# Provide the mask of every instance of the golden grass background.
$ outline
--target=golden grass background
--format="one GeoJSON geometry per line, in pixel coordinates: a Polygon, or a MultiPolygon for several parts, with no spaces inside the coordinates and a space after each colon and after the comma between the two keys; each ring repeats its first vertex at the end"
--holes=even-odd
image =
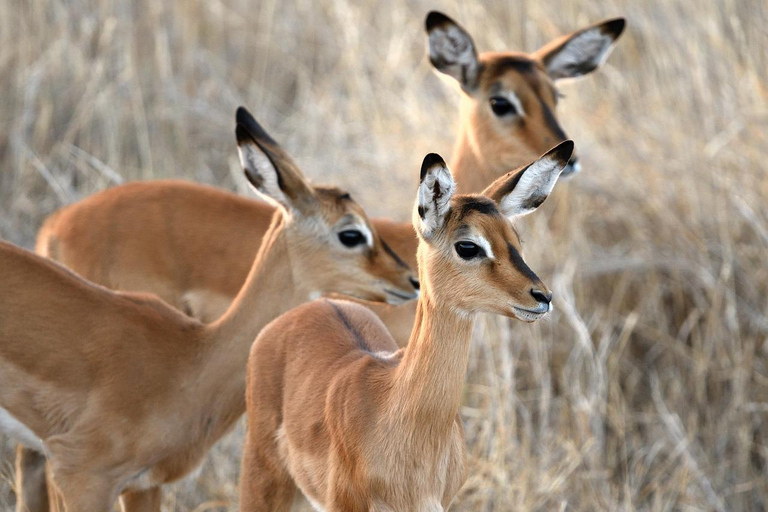
{"type": "MultiPolygon", "coordinates": [[[[434,75],[425,57],[424,16],[429,9],[441,9],[467,27],[481,50],[533,50],[554,37],[607,17],[626,16],[629,26],[603,69],[580,81],[562,85],[561,122],[580,150],[584,172],[559,184],[547,204],[524,222],[526,259],[555,291],[555,312],[533,327],[489,317],[478,322],[462,410],[471,458],[470,476],[452,510],[461,511],[765,510],[768,505],[768,173],[768,4],[762,0],[459,1],[233,0],[108,1],[104,0],[0,0],[0,237],[30,248],[43,218],[61,206],[123,181],[176,177],[245,192],[237,164],[233,132],[235,107],[245,104],[315,181],[346,185],[371,213],[408,219],[423,154],[435,150],[449,158],[458,120],[458,94],[434,75]]],[[[215,449],[200,476],[171,487],[165,505],[170,511],[236,510],[241,427],[215,449]]],[[[11,445],[0,438],[0,511],[13,508],[11,445]]]]}

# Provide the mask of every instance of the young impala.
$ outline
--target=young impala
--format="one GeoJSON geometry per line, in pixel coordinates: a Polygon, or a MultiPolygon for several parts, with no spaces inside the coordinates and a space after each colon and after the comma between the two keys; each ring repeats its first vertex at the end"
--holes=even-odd
{"type": "MultiPolygon", "coordinates": [[[[250,264],[270,223],[274,208],[268,203],[244,199],[204,186],[163,181],[128,184],[112,188],[62,209],[47,219],[38,236],[37,252],[62,263],[88,279],[113,289],[152,292],[188,314],[207,322],[216,319],[226,310],[247,276],[250,264]],[[212,267],[208,260],[213,253],[221,264],[212,267]]],[[[554,114],[557,101],[556,80],[584,75],[602,64],[624,27],[624,19],[609,20],[581,30],[553,42],[532,54],[510,52],[477,54],[470,35],[447,16],[433,11],[426,17],[430,60],[438,70],[458,80],[462,86],[461,127],[452,160],[459,193],[479,192],[499,176],[529,161],[566,138],[554,114]]],[[[415,265],[417,240],[411,224],[376,218],[373,222],[381,235],[411,266],[415,265]]],[[[381,309],[389,329],[401,345],[407,341],[413,321],[414,304],[405,307],[381,309]]],[[[564,172],[578,168],[573,160],[564,172]]]]}
{"type": "Polygon", "coordinates": [[[466,455],[462,427],[458,413],[467,366],[473,316],[484,311],[533,322],[550,311],[552,294],[520,256],[520,241],[509,219],[531,212],[544,201],[570,158],[574,143],[565,141],[525,168],[500,178],[479,195],[454,195],[455,183],[441,158],[433,153],[424,159],[413,222],[420,239],[418,253],[421,293],[411,337],[405,349],[400,349],[376,315],[356,303],[323,299],[306,304],[279,317],[262,331],[250,351],[247,373],[248,428],[241,478],[241,510],[257,512],[287,511],[297,486],[318,510],[333,512],[409,511],[437,512],[447,508],[466,477],[466,455]]]}
{"type": "MultiPolygon", "coordinates": [[[[271,204],[238,197],[209,187],[177,182],[148,182],[118,186],[59,210],[45,222],[38,235],[37,252],[61,263],[90,280],[112,289],[152,292],[179,309],[206,322],[216,319],[227,309],[244,282],[275,210],[271,204]],[[211,255],[220,263],[210,266],[211,255]]],[[[436,69],[458,80],[462,89],[460,130],[453,155],[453,168],[460,192],[478,192],[507,171],[529,161],[565,137],[555,114],[557,101],[556,80],[586,75],[604,61],[624,28],[624,19],[608,20],[567,35],[531,54],[512,52],[478,54],[470,35],[447,16],[433,11],[426,19],[429,56],[436,69]]],[[[379,233],[408,264],[415,266],[417,239],[411,224],[384,219],[372,220],[379,233]]],[[[375,308],[400,346],[408,342],[416,307],[411,303],[397,307],[375,308]]],[[[18,487],[38,496],[45,485],[39,465],[45,461],[20,449],[18,459],[18,487]]],[[[572,162],[564,173],[578,169],[578,164],[572,162]]],[[[46,508],[34,508],[30,512],[45,512],[46,508]]]]}
{"type": "MultiPolygon", "coordinates": [[[[49,458],[52,478],[69,512],[108,512],[119,494],[125,510],[160,510],[161,485],[181,478],[197,466],[212,444],[228,431],[245,410],[245,369],[249,348],[260,329],[283,312],[326,292],[339,292],[363,299],[397,304],[417,296],[412,271],[387,248],[361,208],[343,191],[333,187],[310,186],[287,154],[252,120],[238,124],[236,132],[241,162],[250,183],[277,208],[245,284],[224,316],[212,324],[203,324],[175,310],[153,296],[118,293],[90,283],[51,261],[5,243],[0,243],[0,421],[0,430],[49,458]]],[[[210,270],[226,264],[215,251],[205,257],[210,270]]],[[[163,205],[172,210],[174,202],[163,205]]]]}

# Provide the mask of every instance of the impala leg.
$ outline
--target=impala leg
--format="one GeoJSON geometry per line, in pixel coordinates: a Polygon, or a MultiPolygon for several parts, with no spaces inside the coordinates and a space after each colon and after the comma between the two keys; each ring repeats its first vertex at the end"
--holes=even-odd
{"type": "Polygon", "coordinates": [[[247,440],[244,447],[243,461],[241,470],[240,491],[240,512],[289,512],[296,492],[296,487],[290,475],[278,458],[276,453],[271,454],[263,452],[263,447],[256,448],[247,440]]]}
{"type": "Polygon", "coordinates": [[[48,494],[46,478],[46,466],[47,460],[44,454],[19,445],[17,449],[16,466],[16,487],[17,495],[16,512],[48,512],[48,494]]]}
{"type": "Polygon", "coordinates": [[[121,508],[123,512],[161,512],[162,492],[161,487],[154,487],[146,490],[125,492],[120,497],[121,508]]]}
{"type": "Polygon", "coordinates": [[[82,472],[66,472],[54,469],[52,481],[64,505],[62,510],[68,512],[111,512],[117,497],[116,486],[114,482],[108,481],[101,475],[82,472]]]}

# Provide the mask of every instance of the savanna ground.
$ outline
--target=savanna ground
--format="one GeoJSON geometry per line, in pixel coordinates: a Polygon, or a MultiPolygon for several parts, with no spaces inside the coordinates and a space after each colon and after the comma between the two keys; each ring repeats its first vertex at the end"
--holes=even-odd
{"type": "MultiPolygon", "coordinates": [[[[458,120],[458,94],[434,74],[425,57],[424,16],[429,9],[441,9],[472,32],[480,50],[534,49],[555,36],[607,17],[626,16],[629,26],[604,68],[582,81],[562,85],[561,121],[582,155],[583,173],[560,183],[543,209],[523,222],[526,258],[555,291],[555,311],[533,327],[489,317],[478,322],[462,408],[471,460],[471,473],[453,509],[458,511],[555,510],[765,510],[768,506],[768,47],[768,4],[762,0],[532,1],[454,2],[450,1],[236,0],[107,1],[103,0],[1,0],[0,5],[0,237],[30,248],[43,218],[61,206],[123,181],[176,177],[245,192],[237,163],[233,132],[235,107],[245,104],[315,180],[347,186],[372,214],[409,218],[421,158],[433,150],[449,156],[458,120]]],[[[200,476],[169,488],[167,510],[235,510],[242,426],[215,449],[200,476]]],[[[0,510],[13,508],[11,445],[0,439],[0,510]]]]}

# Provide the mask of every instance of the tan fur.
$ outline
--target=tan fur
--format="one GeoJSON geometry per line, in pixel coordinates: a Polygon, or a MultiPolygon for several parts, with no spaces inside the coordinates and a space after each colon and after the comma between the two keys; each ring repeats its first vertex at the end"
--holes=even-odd
{"type": "MultiPolygon", "coordinates": [[[[540,307],[530,290],[549,291],[536,276],[514,264],[510,247],[519,248],[519,239],[508,219],[485,196],[455,196],[444,224],[434,236],[419,241],[418,258],[422,291],[410,340],[405,348],[400,350],[380,320],[366,308],[350,302],[321,299],[288,312],[267,326],[253,344],[248,361],[246,398],[249,424],[241,473],[241,511],[258,512],[287,511],[296,488],[328,512],[368,512],[374,510],[441,511],[448,507],[467,476],[463,429],[458,414],[469,351],[473,317],[480,310],[512,317],[518,316],[513,306],[528,308],[540,307]],[[454,243],[464,239],[469,230],[487,239],[496,259],[466,263],[454,253],[454,243]],[[479,203],[480,210],[466,206],[479,203]]],[[[495,189],[507,194],[517,176],[510,174],[495,189]]]]}
{"type": "MultiPolygon", "coordinates": [[[[152,295],[115,292],[82,279],[60,265],[6,243],[0,243],[0,379],[0,406],[41,439],[50,464],[53,481],[69,512],[108,511],[122,492],[125,510],[159,510],[161,485],[184,477],[197,466],[213,443],[228,431],[244,411],[245,365],[250,345],[262,327],[282,313],[308,300],[313,292],[348,292],[361,299],[387,300],[386,288],[412,293],[411,271],[384,250],[373,227],[374,247],[357,252],[333,249],[329,242],[333,225],[350,215],[370,227],[362,209],[336,188],[308,186],[290,161],[278,161],[281,172],[296,205],[289,216],[277,209],[242,289],[223,317],[211,324],[203,324],[178,312],[152,295]]],[[[215,253],[204,255],[211,269],[222,265],[215,253]]],[[[158,270],[170,262],[145,252],[158,270]]],[[[32,457],[19,457],[21,467],[32,457]]]]}
{"type": "MultiPolygon", "coordinates": [[[[56,260],[90,280],[115,290],[152,292],[179,309],[203,321],[211,321],[223,313],[244,282],[252,260],[268,227],[274,208],[271,204],[243,198],[209,187],[179,182],[134,183],[113,188],[62,209],[47,219],[38,235],[36,251],[56,260]]],[[[542,70],[541,61],[548,51],[563,44],[573,35],[561,38],[534,54],[484,52],[478,56],[487,70],[510,55],[534,62],[535,72],[530,75],[511,68],[497,78],[505,89],[515,90],[530,116],[523,125],[505,126],[496,122],[488,109],[489,91],[495,82],[486,74],[480,74],[481,86],[470,93],[462,92],[460,129],[454,150],[452,166],[461,192],[478,192],[501,175],[533,158],[559,139],[545,122],[539,100],[554,112],[556,100],[551,81],[542,70]]],[[[415,269],[417,238],[410,223],[396,223],[386,219],[373,219],[372,223],[398,255],[415,269]]],[[[399,345],[404,346],[409,337],[415,313],[415,302],[398,306],[372,306],[399,345]]],[[[34,490],[38,483],[29,482],[34,490]]]]}

